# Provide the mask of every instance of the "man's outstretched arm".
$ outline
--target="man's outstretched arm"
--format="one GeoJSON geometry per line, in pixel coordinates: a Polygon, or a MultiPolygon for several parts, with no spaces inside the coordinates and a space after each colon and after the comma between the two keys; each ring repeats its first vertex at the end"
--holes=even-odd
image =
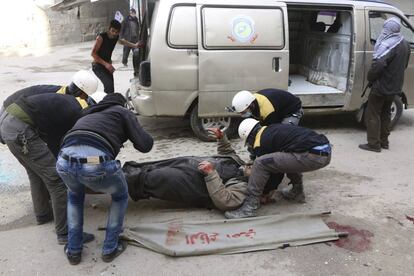
{"type": "Polygon", "coordinates": [[[230,142],[227,137],[225,133],[223,132],[218,128],[209,128],[208,131],[212,137],[216,138],[217,140],[217,151],[219,155],[229,155],[236,154],[235,150],[232,147],[230,142]]]}

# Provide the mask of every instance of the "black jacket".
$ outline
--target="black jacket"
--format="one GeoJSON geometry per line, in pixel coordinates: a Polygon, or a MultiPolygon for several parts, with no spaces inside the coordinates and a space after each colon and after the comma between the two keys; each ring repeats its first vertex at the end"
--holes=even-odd
{"type": "Polygon", "coordinates": [[[17,91],[11,95],[4,101],[3,106],[6,108],[11,104],[15,102],[19,97],[24,96],[28,96],[47,93],[56,93],[60,88],[61,90],[62,86],[50,85],[34,85],[36,86],[31,86],[17,91]]]}
{"type": "Polygon", "coordinates": [[[259,110],[258,110],[252,114],[260,121],[262,125],[269,125],[282,122],[283,119],[296,112],[302,107],[301,100],[297,97],[290,93],[286,91],[277,89],[265,89],[258,91],[255,95],[258,104],[259,110]]]}
{"type": "MultiPolygon", "coordinates": [[[[223,136],[218,142],[217,155],[201,157],[196,156],[178,157],[165,160],[142,163],[130,162],[125,163],[123,169],[128,185],[128,193],[134,201],[150,197],[189,204],[195,206],[212,207],[213,205],[210,195],[206,185],[207,177],[197,168],[200,162],[206,160],[212,163],[218,176],[224,185],[233,185],[237,183],[248,182],[239,169],[240,165],[245,165],[245,162],[240,158],[232,147],[226,136],[223,136]]],[[[276,189],[284,177],[284,173],[277,173],[271,175],[265,187],[264,193],[268,193],[272,190],[276,189]]]]}
{"type": "MultiPolygon", "coordinates": [[[[193,206],[210,208],[214,206],[209,195],[206,185],[205,177],[198,168],[200,162],[206,160],[212,163],[223,182],[224,183],[231,178],[237,178],[247,182],[247,180],[238,169],[241,164],[231,156],[216,155],[203,157],[193,156],[178,157],[164,160],[142,163],[138,163],[131,161],[124,164],[123,169],[128,185],[128,190],[129,194],[134,201],[151,197],[171,201],[183,203],[193,206]]],[[[265,188],[265,194],[277,188],[285,175],[280,173],[278,174],[272,174],[265,188]]]]}
{"type": "Polygon", "coordinates": [[[82,108],[76,98],[70,95],[51,93],[28,96],[22,96],[14,102],[21,107],[32,120],[34,124],[34,128],[38,131],[40,138],[45,141],[52,153],[57,156],[62,138],[70,130],[81,115],[82,108]]]}
{"type": "Polygon", "coordinates": [[[308,151],[316,146],[327,144],[329,141],[325,136],[307,128],[289,124],[274,124],[266,127],[262,127],[258,132],[253,147],[254,154],[257,156],[261,156],[267,154],[277,152],[294,152],[299,153],[308,151]]]}
{"type": "Polygon", "coordinates": [[[373,84],[372,89],[373,93],[384,95],[397,95],[402,93],[402,89],[404,81],[404,72],[408,64],[410,56],[410,51],[411,51],[409,43],[405,40],[403,41],[382,58],[373,60],[372,64],[367,77],[368,81],[373,84]]]}
{"type": "Polygon", "coordinates": [[[140,24],[138,18],[130,15],[128,15],[125,19],[124,21],[123,19],[120,35],[120,37],[128,41],[133,42],[137,42],[132,40],[137,40],[139,37],[140,24]],[[137,27],[136,30],[132,30],[131,27],[131,21],[135,22],[137,27]]]}
{"type": "Polygon", "coordinates": [[[105,139],[105,141],[110,143],[111,148],[106,148],[107,151],[111,153],[113,158],[117,156],[123,143],[129,139],[133,144],[134,148],[142,152],[148,152],[152,149],[153,143],[153,139],[148,133],[143,130],[134,114],[123,106],[125,100],[121,94],[117,93],[109,94],[99,103],[88,108],[83,111],[83,116],[76,123],[65,138],[65,146],[67,146],[67,139],[78,135],[79,131],[86,131],[96,133],[105,139]]]}

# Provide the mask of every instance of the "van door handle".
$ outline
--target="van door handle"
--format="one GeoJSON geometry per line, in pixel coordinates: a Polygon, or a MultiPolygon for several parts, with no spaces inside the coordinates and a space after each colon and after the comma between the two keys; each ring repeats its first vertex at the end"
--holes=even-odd
{"type": "Polygon", "coordinates": [[[198,56],[199,54],[198,50],[196,49],[187,49],[187,54],[189,55],[193,55],[198,56]]]}
{"type": "Polygon", "coordinates": [[[272,61],[272,68],[274,72],[279,72],[281,71],[280,64],[280,57],[274,57],[272,61]]]}

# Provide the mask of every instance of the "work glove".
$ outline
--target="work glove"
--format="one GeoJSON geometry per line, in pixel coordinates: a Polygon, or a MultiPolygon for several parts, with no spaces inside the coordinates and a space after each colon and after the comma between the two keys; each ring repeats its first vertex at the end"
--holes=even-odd
{"type": "Polygon", "coordinates": [[[214,171],[214,167],[213,164],[207,161],[203,161],[199,163],[198,168],[203,174],[207,175],[213,172],[214,171]]]}
{"type": "Polygon", "coordinates": [[[253,146],[252,148],[249,144],[247,147],[248,153],[249,151],[249,156],[250,160],[254,161],[256,159],[256,155],[254,151],[253,146]]]}
{"type": "Polygon", "coordinates": [[[256,159],[256,155],[254,154],[249,154],[249,156],[250,160],[254,161],[256,159]]]}

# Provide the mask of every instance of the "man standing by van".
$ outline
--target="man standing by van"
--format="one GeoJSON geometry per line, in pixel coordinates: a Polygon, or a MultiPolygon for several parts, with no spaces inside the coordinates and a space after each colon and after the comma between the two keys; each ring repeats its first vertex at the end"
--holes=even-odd
{"type": "Polygon", "coordinates": [[[367,136],[368,143],[359,145],[359,148],[370,151],[380,152],[382,147],[384,149],[389,149],[389,142],[388,138],[390,133],[391,107],[394,97],[401,94],[404,80],[404,71],[408,65],[410,54],[410,44],[405,40],[400,32],[401,27],[399,19],[392,17],[384,22],[382,33],[378,38],[375,45],[372,64],[367,77],[370,84],[372,84],[371,92],[369,96],[366,114],[367,136]]]}
{"type": "MultiPolygon", "coordinates": [[[[136,11],[134,8],[130,8],[130,13],[125,19],[122,23],[122,25],[120,37],[124,39],[133,43],[137,43],[139,39],[139,32],[140,26],[139,21],[136,15],[136,11]]],[[[123,49],[123,55],[122,62],[124,66],[127,66],[129,54],[132,48],[124,44],[123,49]]]]}
{"type": "Polygon", "coordinates": [[[278,123],[298,125],[303,115],[301,100],[292,94],[286,91],[278,89],[263,89],[254,94],[248,91],[240,91],[233,97],[232,104],[232,110],[240,114],[244,118],[252,117],[260,121],[261,125],[269,125],[278,123]]]}
{"type": "Polygon", "coordinates": [[[103,82],[104,88],[105,93],[114,93],[114,84],[113,73],[115,69],[112,64],[112,54],[116,44],[119,41],[120,44],[127,46],[131,48],[138,48],[142,45],[140,42],[136,43],[132,43],[124,39],[123,38],[119,39],[119,35],[121,28],[121,23],[116,20],[111,20],[108,31],[99,34],[92,50],[92,54],[91,54],[93,58],[92,69],[98,78],[103,82]]]}

